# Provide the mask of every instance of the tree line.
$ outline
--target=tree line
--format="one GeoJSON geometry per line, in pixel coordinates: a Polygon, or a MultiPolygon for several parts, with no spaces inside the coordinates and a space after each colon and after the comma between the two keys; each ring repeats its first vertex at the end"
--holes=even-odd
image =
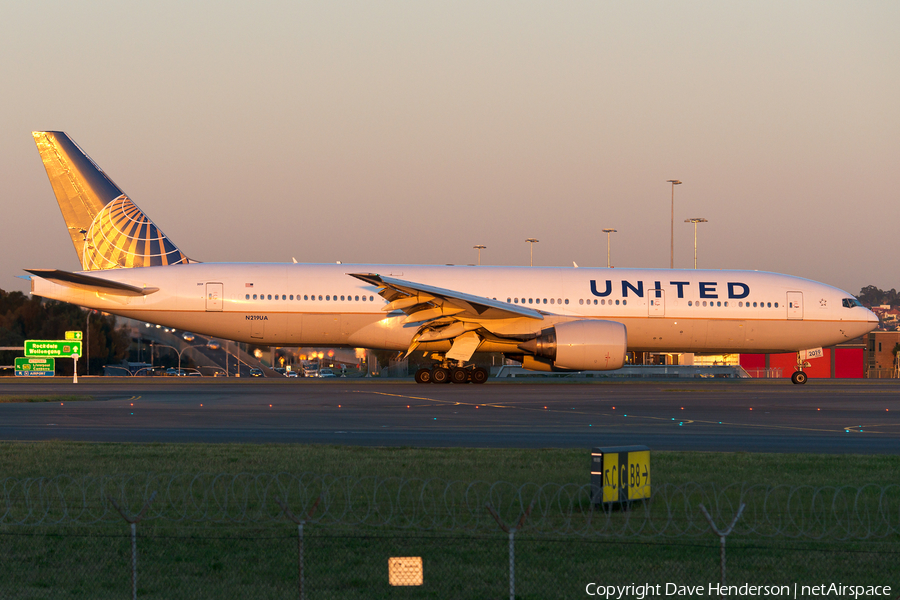
{"type": "MultiPolygon", "coordinates": [[[[116,317],[95,311],[90,315],[90,331],[87,330],[88,310],[71,304],[29,296],[17,291],[9,292],[0,289],[0,347],[22,347],[26,339],[44,339],[53,340],[64,339],[65,331],[83,331],[84,356],[79,361],[79,371],[82,372],[83,361],[90,356],[89,372],[97,375],[105,364],[116,364],[127,356],[131,340],[125,332],[117,328],[116,317]]],[[[12,366],[16,357],[23,356],[23,351],[0,351],[0,366],[12,366]]],[[[56,361],[58,374],[72,374],[72,360],[61,359],[56,361]]],[[[2,369],[0,375],[13,375],[12,369],[2,369]]]]}
{"type": "Polygon", "coordinates": [[[882,290],[870,284],[869,286],[863,287],[857,297],[858,300],[865,305],[870,307],[883,305],[900,306],[900,294],[893,288],[888,291],[882,290]]]}

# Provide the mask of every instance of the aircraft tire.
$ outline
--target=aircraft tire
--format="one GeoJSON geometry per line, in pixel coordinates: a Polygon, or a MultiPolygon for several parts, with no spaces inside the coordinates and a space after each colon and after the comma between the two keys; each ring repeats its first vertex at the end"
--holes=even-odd
{"type": "Polygon", "coordinates": [[[440,384],[449,383],[450,379],[450,371],[443,367],[435,367],[431,373],[431,382],[436,384],[440,384]]]}
{"type": "Polygon", "coordinates": [[[793,384],[801,385],[806,383],[808,377],[806,373],[801,371],[797,371],[792,374],[791,379],[793,384]]]}
{"type": "Polygon", "coordinates": [[[431,370],[426,368],[421,368],[416,371],[415,375],[415,379],[416,383],[423,384],[431,383],[432,375],[431,370]]]}
{"type": "Polygon", "coordinates": [[[463,384],[468,383],[469,379],[469,373],[467,369],[458,367],[451,370],[451,379],[452,383],[457,384],[463,384]]]}
{"type": "Polygon", "coordinates": [[[471,378],[472,383],[477,384],[482,384],[486,382],[488,378],[489,374],[487,370],[480,367],[476,367],[472,373],[471,378]]]}

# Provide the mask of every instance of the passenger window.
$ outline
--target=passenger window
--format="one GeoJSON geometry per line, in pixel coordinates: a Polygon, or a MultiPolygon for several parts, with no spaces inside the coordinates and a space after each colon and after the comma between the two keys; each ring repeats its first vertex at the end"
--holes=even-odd
{"type": "Polygon", "coordinates": [[[369,297],[370,301],[374,301],[374,297],[372,296],[369,297]]]}
{"type": "Polygon", "coordinates": [[[554,300],[552,297],[550,300],[550,304],[552,305],[554,304],[554,300]]]}
{"type": "Polygon", "coordinates": [[[529,304],[532,304],[533,303],[533,299],[529,298],[528,301],[529,304]]]}
{"type": "Polygon", "coordinates": [[[250,295],[248,294],[246,294],[245,299],[248,300],[250,299],[250,295]]]}
{"type": "Polygon", "coordinates": [[[268,300],[272,300],[272,295],[268,295],[268,299],[267,297],[268,300]]]}
{"type": "Polygon", "coordinates": [[[362,299],[362,301],[366,301],[366,296],[363,296],[362,299]]]}
{"type": "Polygon", "coordinates": [[[778,308],[778,304],[777,301],[774,305],[775,308],[778,308]]]}
{"type": "Polygon", "coordinates": [[[582,305],[584,304],[584,300],[583,299],[579,299],[579,304],[582,305]]]}
{"type": "Polygon", "coordinates": [[[627,305],[627,299],[625,299],[622,301],[623,305],[627,305]]]}
{"type": "Polygon", "coordinates": [[[515,303],[518,304],[519,299],[517,298],[515,298],[515,303]]]}
{"type": "Polygon", "coordinates": [[[692,306],[692,301],[689,300],[687,304],[688,304],[689,307],[692,306]]]}
{"type": "Polygon", "coordinates": [[[753,302],[753,307],[757,307],[757,302],[753,302]]]}
{"type": "Polygon", "coordinates": [[[771,308],[772,306],[771,302],[768,302],[767,305],[768,308],[771,308]]]}
{"type": "Polygon", "coordinates": [[[343,300],[344,302],[345,298],[343,295],[340,298],[342,302],[343,300]]]}
{"type": "Polygon", "coordinates": [[[359,297],[357,294],[355,297],[355,301],[359,301],[359,297]]]}
{"type": "Polygon", "coordinates": [[[621,301],[617,300],[616,301],[616,305],[619,305],[619,302],[621,301]]]}
{"type": "Polygon", "coordinates": [[[728,307],[728,302],[727,300],[724,304],[725,307],[728,307]]]}
{"type": "Polygon", "coordinates": [[[308,295],[304,295],[303,297],[304,301],[308,301],[308,295]]]}
{"type": "Polygon", "coordinates": [[[323,299],[322,295],[318,295],[318,301],[322,301],[323,299]]]}
{"type": "Polygon", "coordinates": [[[741,302],[743,301],[739,302],[739,307],[743,307],[743,302],[741,302]]]}
{"type": "Polygon", "coordinates": [[[569,303],[569,299],[565,299],[565,304],[568,305],[569,303]]]}

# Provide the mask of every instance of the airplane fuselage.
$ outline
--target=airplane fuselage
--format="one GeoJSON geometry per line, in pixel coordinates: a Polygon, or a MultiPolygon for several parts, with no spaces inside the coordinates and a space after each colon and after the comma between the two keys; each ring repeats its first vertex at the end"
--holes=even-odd
{"type": "MultiPolygon", "coordinates": [[[[219,338],[263,345],[292,346],[341,346],[407,350],[420,324],[404,322],[408,316],[399,310],[387,312],[378,288],[348,274],[371,273],[462,292],[540,311],[544,319],[513,317],[481,321],[495,336],[533,334],[560,322],[588,319],[614,321],[626,326],[628,351],[717,353],[722,352],[784,352],[827,346],[853,339],[873,329],[878,317],[858,304],[847,305],[849,294],[837,288],[797,277],[754,271],[394,265],[198,263],[89,272],[90,276],[144,288],[159,288],[148,295],[125,296],[65,286],[38,278],[33,279],[33,294],[144,321],[219,338]]],[[[510,351],[509,342],[488,336],[479,351],[510,351]]],[[[439,351],[451,347],[448,340],[427,343],[424,348],[439,351]]]]}

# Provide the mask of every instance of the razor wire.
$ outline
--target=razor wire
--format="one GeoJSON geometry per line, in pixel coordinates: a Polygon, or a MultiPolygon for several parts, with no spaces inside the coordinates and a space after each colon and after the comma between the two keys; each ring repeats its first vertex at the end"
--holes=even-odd
{"type": "Polygon", "coordinates": [[[900,534],[900,484],[822,487],[777,485],[691,483],[654,485],[651,498],[618,504],[594,504],[598,490],[589,484],[546,484],[394,478],[333,476],[308,473],[247,474],[178,474],[142,473],[79,477],[63,475],[32,478],[8,478],[0,480],[0,525],[78,525],[122,522],[115,504],[134,515],[147,505],[144,522],[187,524],[258,524],[286,522],[285,507],[295,514],[304,514],[317,507],[307,524],[331,527],[366,527],[408,530],[473,532],[495,530],[497,523],[485,507],[490,506],[502,519],[512,522],[528,509],[532,511],[520,533],[616,538],[670,538],[707,536],[712,531],[699,506],[704,505],[716,522],[731,522],[742,504],[747,505],[732,534],[737,536],[843,540],[885,539],[900,534]]]}

